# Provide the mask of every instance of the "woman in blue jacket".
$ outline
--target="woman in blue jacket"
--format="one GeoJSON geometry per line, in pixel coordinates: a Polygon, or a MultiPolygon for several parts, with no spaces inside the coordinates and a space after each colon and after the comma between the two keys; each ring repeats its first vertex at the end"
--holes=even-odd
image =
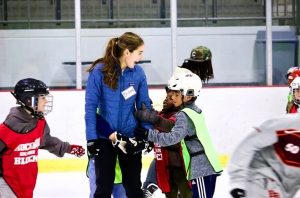
{"type": "Polygon", "coordinates": [[[93,197],[110,198],[111,196],[115,175],[115,166],[117,155],[122,173],[122,181],[128,198],[142,198],[141,181],[141,170],[142,166],[141,157],[141,152],[134,154],[124,153],[120,147],[115,146],[116,131],[121,136],[131,138],[134,136],[134,131],[138,123],[134,116],[134,110],[141,109],[143,102],[150,110],[151,102],[148,92],[148,87],[146,77],[142,68],[137,64],[143,57],[144,43],[141,37],[131,32],[125,32],[122,36],[110,39],[103,58],[96,60],[88,70],[90,72],[86,87],[85,104],[86,137],[88,142],[88,151],[91,156],[94,156],[95,162],[96,183],[97,187],[93,197]],[[102,126],[97,126],[97,109],[102,118],[107,122],[112,130],[99,133],[96,129],[102,126]]]}

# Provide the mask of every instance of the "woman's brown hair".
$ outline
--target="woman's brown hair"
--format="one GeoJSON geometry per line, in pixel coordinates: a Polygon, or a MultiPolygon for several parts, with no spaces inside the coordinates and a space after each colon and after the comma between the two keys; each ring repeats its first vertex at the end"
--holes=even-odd
{"type": "Polygon", "coordinates": [[[121,73],[121,69],[119,59],[123,54],[123,52],[127,49],[131,52],[132,52],[144,44],[144,42],[142,38],[136,34],[131,32],[127,32],[122,35],[122,36],[110,39],[106,48],[105,52],[104,57],[100,58],[93,62],[93,63],[87,70],[87,72],[91,72],[98,63],[104,63],[104,67],[103,67],[102,71],[104,75],[104,83],[108,86],[113,89],[116,89],[118,86],[118,80],[121,73]]]}

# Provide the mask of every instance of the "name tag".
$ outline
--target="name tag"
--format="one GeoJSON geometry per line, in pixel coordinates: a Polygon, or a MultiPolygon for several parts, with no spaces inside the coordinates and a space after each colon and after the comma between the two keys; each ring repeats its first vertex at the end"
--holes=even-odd
{"type": "Polygon", "coordinates": [[[123,91],[122,90],[122,94],[125,100],[126,100],[131,97],[135,95],[136,95],[136,91],[134,90],[133,86],[130,86],[130,87],[123,91]]]}

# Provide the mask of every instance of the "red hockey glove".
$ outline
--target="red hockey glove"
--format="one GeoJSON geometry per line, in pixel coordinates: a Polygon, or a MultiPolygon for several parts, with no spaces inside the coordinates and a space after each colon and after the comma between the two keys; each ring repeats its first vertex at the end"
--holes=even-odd
{"type": "Polygon", "coordinates": [[[78,145],[71,145],[71,149],[70,149],[69,153],[76,156],[76,157],[80,157],[84,155],[85,154],[85,150],[82,146],[78,145]]]}

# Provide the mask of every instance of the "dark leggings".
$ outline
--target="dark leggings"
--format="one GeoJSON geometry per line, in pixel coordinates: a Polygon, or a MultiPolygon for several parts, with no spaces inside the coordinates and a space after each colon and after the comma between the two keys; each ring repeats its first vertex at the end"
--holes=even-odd
{"type": "Polygon", "coordinates": [[[141,188],[141,170],[142,166],[141,157],[141,153],[133,155],[124,154],[121,150],[113,147],[111,141],[100,139],[100,151],[99,155],[95,156],[95,163],[96,183],[97,187],[94,196],[96,198],[111,198],[111,195],[113,187],[115,175],[115,170],[116,158],[118,154],[119,163],[122,173],[122,182],[126,192],[127,198],[142,198],[143,194],[141,188]]]}

